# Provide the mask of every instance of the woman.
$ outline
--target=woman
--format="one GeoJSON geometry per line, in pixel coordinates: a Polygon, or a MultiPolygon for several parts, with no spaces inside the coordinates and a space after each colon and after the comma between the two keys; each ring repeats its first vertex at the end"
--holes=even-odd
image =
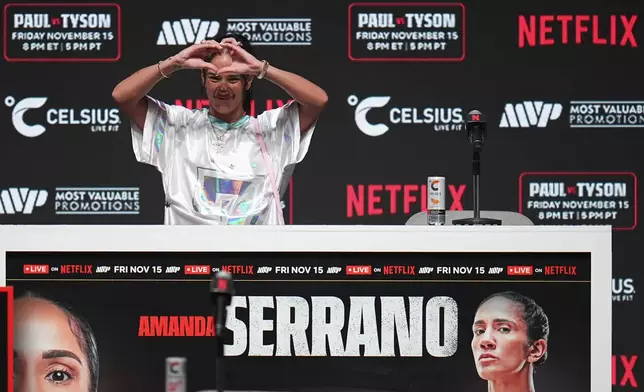
{"type": "Polygon", "coordinates": [[[324,90],[302,77],[275,67],[266,61],[261,61],[253,56],[250,43],[241,35],[228,34],[211,41],[205,41],[187,48],[176,55],[140,70],[118,84],[113,91],[113,97],[120,108],[131,120],[133,147],[137,161],[155,166],[161,172],[166,198],[165,224],[255,225],[268,224],[284,224],[280,196],[289,180],[293,169],[306,155],[318,117],[327,103],[327,95],[324,90]],[[157,83],[181,69],[201,69],[201,80],[210,104],[208,109],[192,110],[158,101],[146,95],[157,83]],[[257,79],[270,81],[283,89],[292,97],[293,101],[283,107],[266,111],[256,118],[248,116],[251,86],[257,79]]]}
{"type": "Polygon", "coordinates": [[[473,327],[473,337],[471,345],[476,367],[480,377],[488,382],[488,392],[535,392],[533,377],[534,369],[544,363],[547,357],[547,344],[549,332],[549,321],[542,308],[532,299],[515,292],[508,291],[494,294],[482,301],[477,310],[473,327]]]}
{"type": "Polygon", "coordinates": [[[27,294],[14,301],[14,374],[15,392],[47,392],[51,391],[80,392],[96,392],[98,387],[99,361],[97,347],[92,330],[86,322],[58,303],[27,292],[27,294]]]}

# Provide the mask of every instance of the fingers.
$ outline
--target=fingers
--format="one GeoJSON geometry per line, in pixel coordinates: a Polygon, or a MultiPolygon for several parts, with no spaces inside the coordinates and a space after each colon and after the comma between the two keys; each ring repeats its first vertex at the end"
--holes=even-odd
{"type": "Polygon", "coordinates": [[[234,51],[238,50],[240,47],[240,46],[234,43],[221,41],[221,47],[234,51]]]}
{"type": "Polygon", "coordinates": [[[212,52],[219,51],[223,51],[223,49],[221,45],[215,41],[213,40],[205,40],[201,42],[201,43],[193,45],[191,48],[193,53],[212,52]]]}
{"type": "Polygon", "coordinates": [[[234,72],[232,68],[233,67],[227,66],[229,67],[224,67],[216,71],[219,75],[223,75],[227,73],[231,73],[234,72]]]}
{"type": "Polygon", "coordinates": [[[214,64],[204,61],[200,59],[192,59],[188,62],[187,66],[192,69],[196,69],[210,71],[215,73],[219,73],[217,68],[214,64]]]}
{"type": "Polygon", "coordinates": [[[231,37],[226,37],[228,38],[224,38],[221,42],[223,45],[223,43],[227,43],[238,46],[243,46],[242,43],[231,37]]]}
{"type": "Polygon", "coordinates": [[[214,47],[221,49],[221,45],[215,40],[202,40],[200,44],[201,44],[214,47]]]}
{"type": "Polygon", "coordinates": [[[229,42],[223,43],[222,41],[221,45],[224,51],[227,51],[231,54],[237,55],[241,55],[243,56],[244,51],[242,47],[232,43],[227,43],[229,42]]]}
{"type": "Polygon", "coordinates": [[[219,74],[220,72],[215,65],[211,63],[203,62],[203,67],[201,68],[207,71],[211,71],[215,73],[215,74],[219,74]]]}

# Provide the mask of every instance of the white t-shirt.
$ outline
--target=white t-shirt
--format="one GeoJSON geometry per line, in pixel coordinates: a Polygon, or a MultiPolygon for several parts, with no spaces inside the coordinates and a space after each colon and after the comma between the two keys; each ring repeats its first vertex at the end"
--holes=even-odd
{"type": "Polygon", "coordinates": [[[280,224],[278,214],[283,214],[282,207],[275,202],[270,179],[254,127],[257,121],[265,143],[280,196],[284,193],[296,164],[303,160],[307,152],[316,124],[315,122],[302,138],[300,132],[298,104],[293,101],[279,108],[266,111],[256,118],[246,116],[232,125],[222,122],[209,115],[208,109],[192,110],[179,106],[165,104],[148,96],[148,108],[143,132],[131,121],[133,149],[137,160],[155,167],[161,172],[166,199],[165,225],[263,225],[280,224]]]}

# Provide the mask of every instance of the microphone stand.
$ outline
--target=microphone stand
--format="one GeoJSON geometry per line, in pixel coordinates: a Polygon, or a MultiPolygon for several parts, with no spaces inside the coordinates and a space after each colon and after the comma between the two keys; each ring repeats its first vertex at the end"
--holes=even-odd
{"type": "MultiPolygon", "coordinates": [[[[502,225],[502,220],[491,218],[482,218],[480,215],[480,184],[481,162],[480,156],[482,148],[482,138],[474,138],[480,140],[474,143],[472,161],[473,189],[473,217],[454,220],[452,222],[453,225],[502,225]]],[[[472,139],[472,129],[468,127],[469,138],[472,139]]]]}
{"type": "Polygon", "coordinates": [[[224,335],[226,328],[225,326],[227,317],[227,307],[230,303],[234,292],[232,275],[225,271],[220,271],[215,276],[210,285],[210,299],[214,307],[215,331],[214,341],[215,345],[215,391],[222,392],[225,390],[224,343],[224,335]]]}
{"type": "Polygon", "coordinates": [[[223,392],[225,387],[225,382],[224,377],[225,375],[224,360],[225,357],[223,351],[223,339],[220,335],[216,333],[215,340],[215,387],[215,391],[219,392],[223,392]]]}

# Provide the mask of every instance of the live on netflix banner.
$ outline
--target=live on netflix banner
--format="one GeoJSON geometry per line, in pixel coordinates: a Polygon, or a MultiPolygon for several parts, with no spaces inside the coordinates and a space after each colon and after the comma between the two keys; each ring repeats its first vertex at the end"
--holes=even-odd
{"type": "Polygon", "coordinates": [[[523,366],[525,349],[536,339],[545,339],[544,357],[534,376],[537,391],[590,391],[590,254],[484,253],[249,253],[116,253],[23,253],[7,253],[7,284],[15,287],[15,349],[17,361],[28,369],[29,349],[70,353],[56,368],[34,366],[44,373],[13,371],[17,385],[27,385],[29,376],[38,382],[80,386],[78,390],[119,391],[163,390],[165,357],[187,357],[187,391],[214,388],[214,321],[208,283],[217,270],[231,270],[235,279],[235,294],[229,307],[225,341],[227,389],[283,391],[317,389],[472,391],[486,390],[489,376],[523,366]],[[529,317],[521,300],[534,304],[547,318],[529,317]],[[488,360],[492,365],[481,365],[481,347],[493,349],[498,358],[488,360]],[[490,295],[506,293],[483,302],[490,295]]]}

